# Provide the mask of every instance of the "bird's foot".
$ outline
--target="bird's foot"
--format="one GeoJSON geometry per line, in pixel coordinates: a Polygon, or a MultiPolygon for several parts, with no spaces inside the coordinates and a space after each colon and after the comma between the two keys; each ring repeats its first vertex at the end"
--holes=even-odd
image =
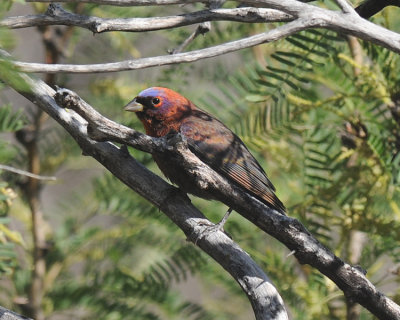
{"type": "Polygon", "coordinates": [[[220,222],[211,227],[215,229],[215,231],[219,231],[224,232],[224,228],[223,230],[225,224],[233,209],[231,208],[229,208],[223,217],[220,222]]]}
{"type": "Polygon", "coordinates": [[[232,237],[224,231],[224,225],[226,222],[233,209],[229,208],[225,214],[221,221],[216,224],[203,222],[200,223],[201,226],[205,226],[203,230],[197,235],[194,235],[195,237],[196,238],[190,237],[196,246],[197,242],[203,238],[213,233],[220,231],[224,233],[230,238],[232,237]]]}

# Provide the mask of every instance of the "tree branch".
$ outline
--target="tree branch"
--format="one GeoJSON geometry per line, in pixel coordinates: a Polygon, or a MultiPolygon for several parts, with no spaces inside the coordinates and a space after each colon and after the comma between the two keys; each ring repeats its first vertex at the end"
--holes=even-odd
{"type": "MultiPolygon", "coordinates": [[[[243,0],[243,2],[252,4],[255,3],[266,5],[274,9],[282,11],[294,17],[297,17],[297,19],[284,25],[260,34],[203,49],[171,55],[144,58],[111,63],[82,65],[58,64],[51,65],[36,63],[29,63],[16,61],[13,63],[23,71],[30,72],[57,73],[57,72],[82,73],[114,72],[119,71],[134,70],[157,66],[191,62],[197,61],[203,59],[217,56],[277,40],[291,35],[300,31],[312,28],[324,28],[334,30],[346,34],[355,36],[359,38],[385,47],[395,52],[400,53],[400,35],[396,33],[374,24],[356,15],[350,15],[339,12],[324,9],[298,1],[292,0],[286,0],[282,2],[281,0],[243,0]]],[[[205,10],[205,14],[213,10],[205,10]]]]}
{"type": "Polygon", "coordinates": [[[31,319],[13,312],[7,309],[0,306],[0,320],[31,320],[31,319]]]}
{"type": "Polygon", "coordinates": [[[45,14],[10,17],[4,19],[0,21],[0,25],[12,29],[49,25],[62,25],[75,26],[88,29],[94,33],[98,33],[114,31],[120,31],[139,32],[161,30],[196,24],[207,21],[231,21],[251,23],[272,22],[281,22],[294,20],[290,15],[274,9],[256,8],[215,9],[204,10],[191,13],[173,16],[146,18],[128,18],[110,19],[91,16],[86,16],[69,12],[64,9],[58,4],[50,4],[45,14]]]}
{"type": "MultiPolygon", "coordinates": [[[[197,3],[209,3],[214,0],[59,0],[56,2],[63,3],[93,3],[101,5],[124,6],[150,6],[171,5],[175,5],[179,4],[183,5],[197,3]]],[[[35,2],[48,3],[53,3],[54,0],[25,0],[29,3],[35,2]]],[[[311,2],[317,0],[298,0],[304,2],[311,2]]],[[[253,3],[257,1],[254,0],[253,3]]],[[[244,2],[243,0],[239,2],[244,2]]],[[[238,1],[234,0],[232,1],[238,1]]]]}
{"type": "Polygon", "coordinates": [[[208,33],[210,29],[209,27],[210,23],[205,22],[197,26],[196,30],[176,48],[171,51],[171,54],[176,54],[180,53],[192,42],[201,34],[204,35],[207,31],[208,33]]]}
{"type": "MultiPolygon", "coordinates": [[[[118,178],[127,185],[163,211],[187,236],[191,240],[229,272],[239,284],[248,297],[252,305],[256,318],[261,320],[274,319],[284,320],[288,318],[282,299],[270,280],[255,262],[234,242],[222,232],[207,232],[210,221],[192,205],[189,198],[178,189],[172,186],[151,172],[129,155],[124,148],[120,148],[109,142],[98,142],[91,139],[87,132],[95,127],[88,126],[88,122],[76,113],[59,107],[54,99],[56,92],[40,80],[33,80],[21,74],[31,86],[31,92],[19,92],[46,112],[68,131],[82,149],[84,154],[92,156],[118,178]]],[[[144,144],[150,143],[149,147],[143,144],[143,150],[150,151],[161,145],[170,150],[170,147],[161,139],[153,139],[128,128],[124,130],[121,126],[116,129],[122,129],[122,133],[131,134],[144,144]]],[[[65,100],[66,106],[72,107],[76,101],[84,103],[82,110],[94,110],[78,97],[71,94],[63,95],[64,91],[60,91],[57,97],[60,101],[65,100]]],[[[98,121],[103,119],[100,114],[96,114],[98,121]]],[[[105,130],[112,121],[108,120],[105,130]]],[[[5,83],[8,79],[2,79],[5,83]]]]}
{"type": "MultiPolygon", "coordinates": [[[[59,0],[56,2],[65,3],[93,3],[101,5],[126,6],[148,6],[167,5],[186,4],[204,2],[209,2],[206,0],[59,0]]],[[[364,0],[356,9],[360,16],[364,18],[368,18],[374,15],[388,6],[395,6],[400,7],[400,0],[364,0]]],[[[54,0],[26,0],[26,2],[33,2],[52,3],[54,0]]],[[[301,2],[312,2],[316,0],[298,0],[301,2]]],[[[249,3],[251,1],[240,1],[249,3]]],[[[252,2],[253,4],[257,1],[253,0],[252,2]]]]}
{"type": "MultiPolygon", "coordinates": [[[[207,2],[210,0],[57,0],[57,2],[70,3],[94,3],[102,5],[123,6],[150,6],[169,5],[173,5],[180,4],[184,5],[186,4],[203,2],[207,2]]],[[[26,2],[34,2],[51,3],[55,0],[26,0],[26,2]]]]}
{"type": "Polygon", "coordinates": [[[264,33],[238,40],[215,46],[204,49],[196,50],[177,54],[123,61],[114,63],[96,64],[83,65],[53,64],[52,65],[37,63],[30,63],[14,61],[15,66],[26,72],[34,72],[55,73],[59,72],[80,73],[88,73],[111,72],[134,70],[157,66],[191,62],[197,61],[203,59],[217,56],[247,48],[263,43],[270,42],[290,35],[298,31],[305,30],[308,26],[308,22],[296,21],[277,28],[264,33]]]}
{"type": "Polygon", "coordinates": [[[9,166],[0,164],[0,170],[3,170],[15,173],[21,175],[27,176],[34,179],[41,180],[46,180],[53,181],[57,180],[56,177],[52,176],[44,176],[31,173],[24,170],[19,169],[9,166]]]}
{"type": "Polygon", "coordinates": [[[356,13],[355,10],[351,4],[346,0],[335,0],[335,1],[339,7],[340,7],[344,14],[345,13],[350,14],[354,14],[356,13]]]}

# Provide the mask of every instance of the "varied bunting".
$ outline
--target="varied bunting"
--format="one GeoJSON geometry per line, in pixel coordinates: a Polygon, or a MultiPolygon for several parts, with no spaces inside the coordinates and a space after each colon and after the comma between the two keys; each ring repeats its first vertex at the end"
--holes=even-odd
{"type": "MultiPolygon", "coordinates": [[[[274,193],[275,189],[263,169],[244,144],[236,135],[221,122],[196,106],[190,101],[171,89],[159,87],[152,87],[143,91],[129,103],[125,106],[124,110],[136,112],[136,114],[143,124],[147,135],[154,137],[162,137],[170,133],[178,132],[187,139],[188,146],[195,155],[214,170],[234,183],[270,207],[274,208],[282,214],[285,214],[285,207],[274,193]]],[[[213,199],[212,195],[194,185],[188,174],[183,171],[180,165],[154,154],[153,158],[165,176],[178,186],[185,192],[193,194],[206,199],[213,199]]]]}

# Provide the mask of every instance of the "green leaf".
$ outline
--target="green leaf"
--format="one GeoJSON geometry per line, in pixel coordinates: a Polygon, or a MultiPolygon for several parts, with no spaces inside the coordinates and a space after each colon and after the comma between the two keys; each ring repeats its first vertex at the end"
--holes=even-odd
{"type": "Polygon", "coordinates": [[[25,120],[24,122],[22,110],[17,112],[13,112],[12,108],[9,104],[4,106],[0,107],[0,132],[12,132],[16,131],[20,129],[25,125],[25,120]]]}

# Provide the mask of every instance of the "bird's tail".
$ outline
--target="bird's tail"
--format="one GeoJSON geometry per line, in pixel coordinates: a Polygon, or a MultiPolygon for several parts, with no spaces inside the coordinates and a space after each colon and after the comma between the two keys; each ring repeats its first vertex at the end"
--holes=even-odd
{"type": "Polygon", "coordinates": [[[262,201],[268,206],[276,210],[283,215],[286,215],[286,209],[284,205],[280,200],[274,193],[270,192],[266,193],[262,196],[262,201]]]}

